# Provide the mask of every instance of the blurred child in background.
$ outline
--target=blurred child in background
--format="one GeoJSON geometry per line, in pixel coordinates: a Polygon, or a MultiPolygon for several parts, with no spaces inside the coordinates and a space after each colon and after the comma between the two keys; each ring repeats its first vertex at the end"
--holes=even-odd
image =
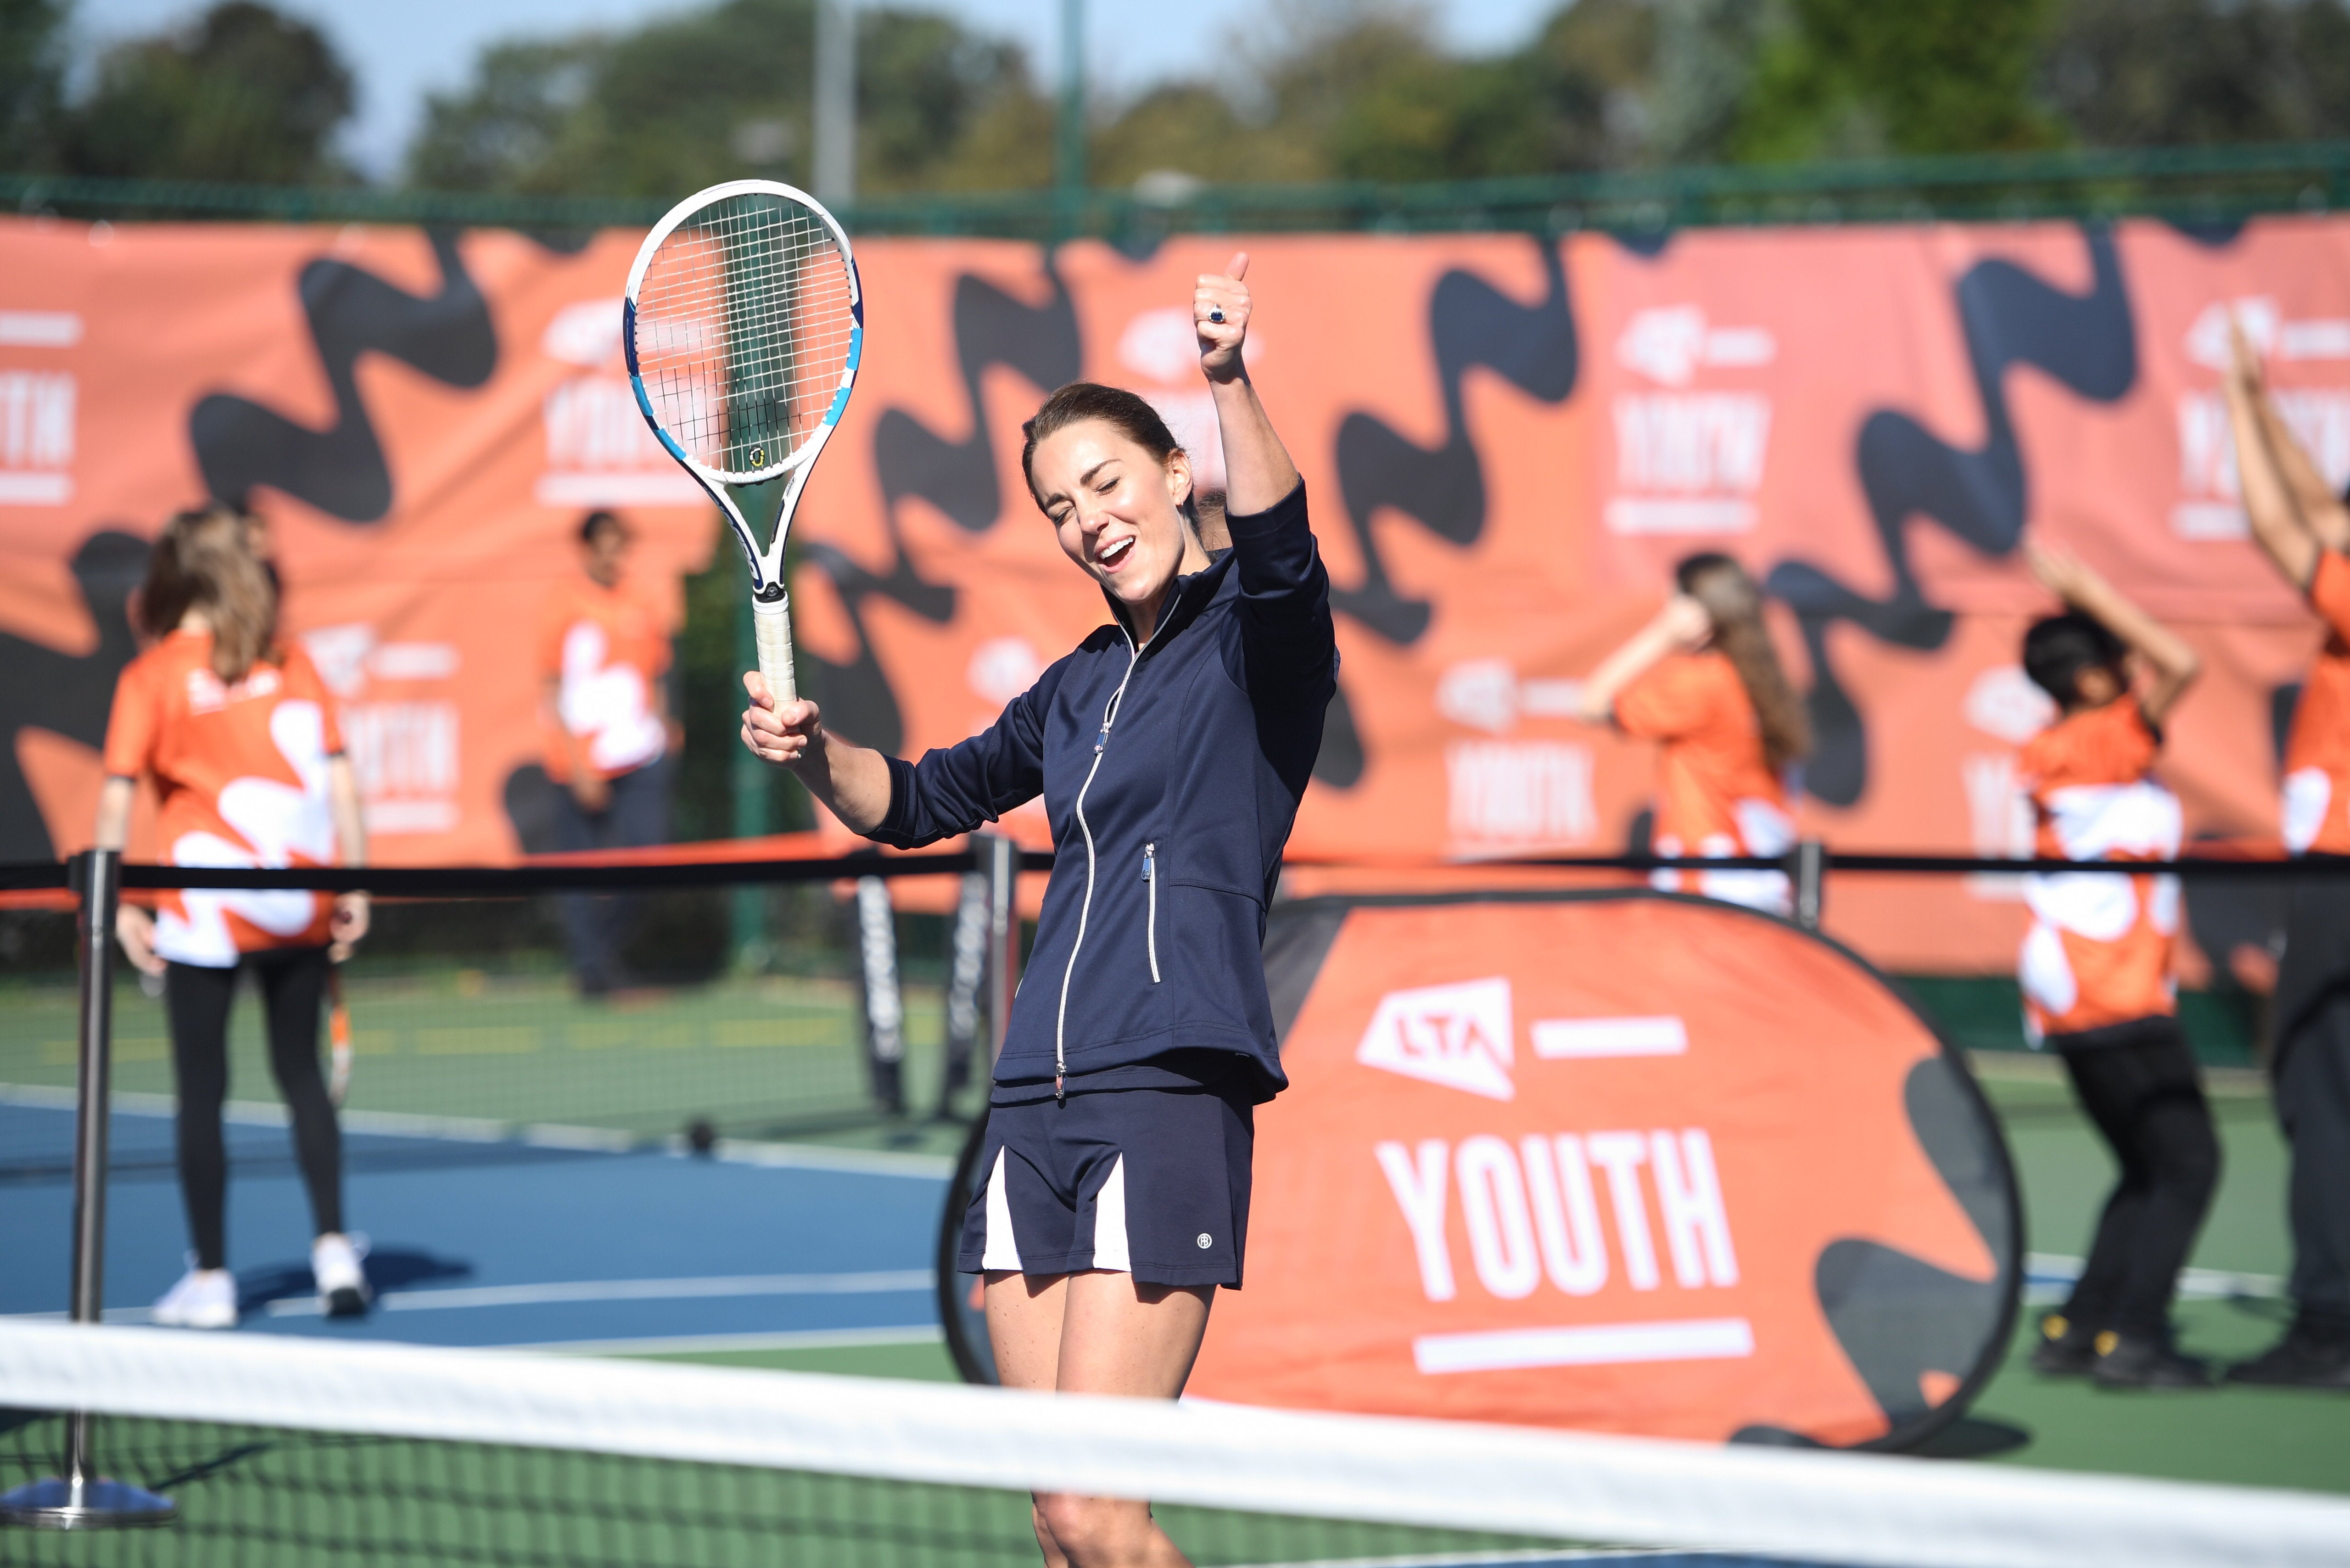
{"type": "MultiPolygon", "coordinates": [[[[2044,1374],[2089,1376],[2106,1386],[2174,1388],[2208,1386],[2208,1367],[2175,1349],[2168,1311],[2178,1278],[2216,1189],[2220,1157],[2198,1066],[2176,1020],[2175,956],[2181,902],[2177,877],[2148,873],[2033,875],[2025,891],[2033,919],[2019,963],[2029,1034],[2062,1059],[2081,1105],[2113,1149],[2122,1172],[2102,1211],[2085,1268],[2064,1308],[2045,1317],[2032,1365],[2044,1374]]],[[[2022,651],[2025,674],[2055,701],[2060,716],[2025,746],[2019,766],[2036,816],[2038,857],[2075,860],[2160,861],[2177,857],[2183,826],[2178,802],[2151,774],[2162,743],[2161,722],[2200,672],[2197,654],[2074,556],[2027,546],[2033,573],[2068,607],[2028,628],[2022,651]]]]}
{"type": "MultiPolygon", "coordinates": [[[[1601,663],[1582,684],[1579,717],[1588,723],[1613,723],[1627,735],[1658,740],[1661,745],[1652,846],[1659,857],[1773,857],[1786,854],[1795,841],[1787,778],[1811,745],[1807,717],[1777,657],[1762,618],[1761,591],[1747,572],[1727,555],[1703,553],[1685,558],[1676,568],[1677,591],[1655,618],[1601,663]]],[[[1792,907],[1788,877],[1779,871],[1724,869],[1700,874],[1696,891],[1785,916],[1792,907]]],[[[1655,884],[1669,890],[1682,887],[1681,873],[1659,870],[1655,884]]]]}

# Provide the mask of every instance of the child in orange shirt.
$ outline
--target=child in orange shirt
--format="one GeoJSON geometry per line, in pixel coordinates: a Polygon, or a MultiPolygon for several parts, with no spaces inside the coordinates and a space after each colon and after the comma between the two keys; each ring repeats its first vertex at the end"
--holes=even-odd
{"type": "MultiPolygon", "coordinates": [[[[156,541],[139,608],[146,630],[158,640],[121,672],[109,717],[95,840],[99,848],[123,848],[139,778],[154,780],[164,862],[186,867],[283,867],[365,863],[359,799],[328,694],[307,655],[277,641],[276,594],[237,515],[219,509],[180,514],[156,541]]],[[[118,935],[135,966],[163,980],[177,1093],[179,1170],[194,1248],[190,1271],[154,1307],[155,1323],[203,1329],[234,1325],[238,1291],[226,1265],[224,1216],[227,1166],[221,1123],[228,1080],[227,1026],[238,970],[254,972],[266,1004],[271,1066],[286,1099],[315,1221],[313,1272],[322,1305],[332,1315],[364,1312],[369,1289],[341,1217],[339,1128],[319,1067],[319,1023],[330,964],[364,935],[369,916],[365,894],[187,889],[164,892],[156,916],[128,903],[119,912],[118,935]]]]}
{"type": "MultiPolygon", "coordinates": [[[[2266,1352],[2230,1369],[2230,1381],[2271,1386],[2350,1389],[2350,876],[2335,874],[2298,878],[2292,887],[2283,954],[2272,1002],[2274,1041],[2269,1062],[2278,1120],[2293,1148],[2286,1205],[2295,1256],[2287,1288],[2296,1309],[2289,1330],[2266,1352]]],[[[2325,635],[2296,704],[2285,757],[2282,823],[2287,850],[2313,863],[2350,857],[2350,505],[2334,493],[2283,421],[2263,381],[2259,358],[2240,330],[2234,330],[2225,388],[2246,516],[2253,540],[2323,623],[2325,635]]]]}
{"type": "MultiPolygon", "coordinates": [[[[546,729],[544,766],[556,786],[555,847],[564,852],[638,847],[668,841],[670,763],[680,738],[670,716],[665,688],[671,647],[655,609],[629,582],[623,566],[633,535],[619,515],[599,510],[584,518],[577,535],[581,574],[559,584],[542,610],[539,660],[546,729]]],[[[632,917],[632,901],[610,895],[565,893],[557,900],[577,984],[584,995],[601,996],[626,985],[622,952],[632,917]]]]}
{"type": "MultiPolygon", "coordinates": [[[[1784,777],[1809,747],[1808,722],[1780,665],[1761,617],[1761,592],[1744,569],[1725,555],[1704,553],[1684,559],[1676,568],[1677,593],[1654,620],[1607,659],[1583,684],[1579,716],[1589,723],[1613,722],[1626,733],[1661,742],[1652,843],[1656,854],[1668,857],[1771,857],[1785,855],[1795,840],[1784,777]]],[[[1725,870],[1700,873],[1697,891],[1785,916],[1791,908],[1788,878],[1780,871],[1725,870]]],[[[1656,872],[1655,885],[1670,891],[1682,887],[1680,872],[1656,872]]]]}
{"type": "MultiPolygon", "coordinates": [[[[2081,1105],[2111,1146],[2122,1172],[2103,1210],[2085,1268],[2064,1308],[2045,1318],[2032,1364],[2043,1374],[2088,1375],[2106,1386],[2178,1388],[2208,1386],[2208,1368],[2173,1348],[2169,1301],[2218,1180],[2219,1149],[2198,1066],[2175,1018],[2175,950],[2181,900],[2176,877],[2144,873],[2033,875],[2025,888],[2033,919],[2019,964],[2030,1037],[2060,1054],[2081,1105]]],[[[2070,607],[2029,628],[2022,649],[2024,672],[2057,703],[2061,716],[2025,746],[2019,767],[2037,818],[2040,857],[2126,862],[2174,860],[2182,836],[2179,804],[2150,774],[2161,744],[2160,722],[2200,671],[2195,652],[2071,556],[2030,547],[2033,572],[2070,607]],[[2153,672],[2140,691],[2130,670],[2133,655],[2153,672]]]]}

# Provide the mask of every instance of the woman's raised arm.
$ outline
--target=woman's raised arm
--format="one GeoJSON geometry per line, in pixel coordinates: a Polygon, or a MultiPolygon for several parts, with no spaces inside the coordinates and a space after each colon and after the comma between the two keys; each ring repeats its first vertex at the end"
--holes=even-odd
{"type": "Polygon", "coordinates": [[[1195,293],[1195,323],[1202,370],[1210,383],[1218,418],[1226,472],[1228,513],[1242,516],[1264,512],[1288,495],[1299,482],[1298,471],[1277,436],[1248,377],[1243,350],[1253,303],[1243,281],[1250,262],[1246,252],[1233,255],[1224,274],[1201,275],[1195,293]]]}

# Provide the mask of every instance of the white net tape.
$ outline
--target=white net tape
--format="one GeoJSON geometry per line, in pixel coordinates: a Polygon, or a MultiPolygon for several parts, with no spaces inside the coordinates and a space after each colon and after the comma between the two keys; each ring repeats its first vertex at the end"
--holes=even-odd
{"type": "Polygon", "coordinates": [[[31,1324],[0,1322],[0,1397],[16,1407],[697,1460],[918,1482],[1132,1497],[1252,1511],[1517,1532],[1546,1538],[1793,1554],[1804,1562],[1898,1568],[2077,1568],[2089,1563],[2138,1568],[2311,1568],[2341,1563],[2350,1536],[2350,1501],[2297,1493],[1847,1454],[1714,1447],[1467,1424],[1010,1392],[903,1382],[244,1334],[31,1324]]]}

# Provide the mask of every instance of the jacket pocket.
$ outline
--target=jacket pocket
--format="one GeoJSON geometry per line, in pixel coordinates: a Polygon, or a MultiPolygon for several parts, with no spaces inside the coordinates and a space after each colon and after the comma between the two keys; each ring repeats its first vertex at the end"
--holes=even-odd
{"type": "Polygon", "coordinates": [[[1147,887],[1148,909],[1147,921],[1147,948],[1152,983],[1160,983],[1160,973],[1156,941],[1159,878],[1154,843],[1146,843],[1143,873],[1147,887]]]}

